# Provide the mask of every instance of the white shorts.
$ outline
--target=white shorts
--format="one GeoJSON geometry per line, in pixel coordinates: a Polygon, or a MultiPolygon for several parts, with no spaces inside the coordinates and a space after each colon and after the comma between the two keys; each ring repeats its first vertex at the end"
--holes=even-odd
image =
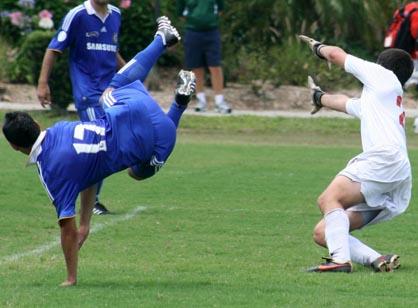
{"type": "Polygon", "coordinates": [[[367,211],[380,210],[380,212],[374,219],[370,221],[370,224],[388,220],[404,212],[408,207],[411,195],[412,184],[410,163],[406,155],[400,150],[390,147],[381,147],[370,151],[364,152],[350,160],[346,168],[339,173],[339,175],[345,176],[356,182],[361,183],[361,192],[367,202],[350,207],[347,211],[367,211]]]}

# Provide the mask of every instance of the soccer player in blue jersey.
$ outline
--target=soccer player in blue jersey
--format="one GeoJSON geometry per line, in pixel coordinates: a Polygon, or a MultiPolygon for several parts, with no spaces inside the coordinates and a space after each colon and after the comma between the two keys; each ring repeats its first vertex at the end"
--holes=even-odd
{"type": "MultiPolygon", "coordinates": [[[[99,98],[109,84],[117,69],[121,68],[125,63],[118,51],[118,38],[121,21],[121,16],[118,8],[109,4],[109,0],[88,0],[68,12],[56,34],[51,41],[45,53],[43,62],[38,82],[38,97],[42,107],[51,104],[50,91],[48,84],[49,77],[57,56],[67,48],[70,50],[69,63],[75,105],[81,121],[90,121],[103,116],[103,109],[100,105],[99,98]]],[[[99,201],[97,196],[94,212],[98,214],[107,214],[107,209],[99,201]]],[[[100,182],[98,192],[101,186],[100,182]]]]}
{"type": "Polygon", "coordinates": [[[90,222],[98,182],[108,176],[121,170],[128,169],[130,176],[137,180],[142,180],[153,176],[164,164],[174,148],[178,123],[195,89],[195,78],[192,72],[181,71],[175,93],[175,99],[166,115],[142,84],[151,68],[167,47],[177,43],[180,38],[177,31],[167,18],[160,18],[157,32],[153,41],[146,49],[140,52],[115,75],[101,99],[106,108],[102,117],[89,122],[60,122],[42,132],[40,126],[25,112],[12,112],[5,115],[3,133],[13,148],[29,156],[29,163],[37,165],[40,179],[56,210],[61,231],[61,243],[67,267],[67,278],[61,286],[75,285],[77,281],[77,270],[78,252],[89,234],[90,222]],[[80,193],[80,219],[78,230],[76,223],[76,199],[80,193]]]}

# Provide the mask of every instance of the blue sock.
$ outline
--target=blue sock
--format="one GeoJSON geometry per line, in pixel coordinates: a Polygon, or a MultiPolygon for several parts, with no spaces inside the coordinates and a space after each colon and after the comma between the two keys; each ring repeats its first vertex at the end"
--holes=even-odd
{"type": "Polygon", "coordinates": [[[172,120],[176,127],[177,129],[180,120],[184,111],[186,110],[187,106],[183,106],[178,104],[174,101],[171,106],[167,114],[168,117],[172,120]]]}
{"type": "Polygon", "coordinates": [[[115,74],[109,86],[113,88],[118,88],[131,83],[137,80],[144,82],[150,71],[153,66],[165,50],[165,46],[163,44],[162,38],[158,35],[145,49],[141,51],[123,67],[115,74]]]}

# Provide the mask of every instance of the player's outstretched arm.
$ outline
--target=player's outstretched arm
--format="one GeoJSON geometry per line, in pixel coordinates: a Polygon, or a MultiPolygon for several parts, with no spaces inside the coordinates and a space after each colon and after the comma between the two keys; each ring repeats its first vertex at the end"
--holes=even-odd
{"type": "Polygon", "coordinates": [[[308,76],[308,85],[311,91],[313,108],[310,114],[314,114],[319,111],[322,107],[326,107],[334,110],[346,113],[346,104],[349,99],[349,97],[345,95],[337,94],[329,94],[325,92],[318,86],[314,82],[313,78],[310,76],[308,76]]]}
{"type": "Polygon", "coordinates": [[[64,287],[75,285],[77,281],[77,274],[78,252],[78,235],[76,225],[75,217],[60,219],[59,223],[61,230],[61,244],[65,259],[67,270],[67,279],[60,285],[64,287]]]}
{"type": "Polygon", "coordinates": [[[322,96],[321,101],[322,105],[325,107],[332,109],[336,111],[347,113],[346,106],[347,103],[350,98],[348,96],[341,94],[328,94],[326,93],[322,96]]]}
{"type": "Polygon", "coordinates": [[[335,46],[330,46],[326,45],[307,36],[299,35],[299,38],[304,42],[308,44],[308,45],[316,56],[338,66],[344,67],[345,60],[347,56],[347,54],[344,50],[339,47],[335,46]]]}

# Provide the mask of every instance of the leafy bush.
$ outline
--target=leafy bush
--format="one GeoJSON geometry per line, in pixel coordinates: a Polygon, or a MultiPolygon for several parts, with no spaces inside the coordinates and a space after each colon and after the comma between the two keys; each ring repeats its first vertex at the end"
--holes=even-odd
{"type": "Polygon", "coordinates": [[[236,54],[235,58],[227,58],[225,65],[226,71],[230,78],[242,83],[249,83],[257,94],[263,83],[268,82],[276,86],[284,85],[306,85],[308,75],[312,75],[324,89],[335,89],[336,85],[344,85],[344,87],[351,87],[357,84],[354,78],[345,73],[342,69],[334,66],[329,68],[325,62],[312,55],[311,51],[305,45],[300,43],[296,38],[289,38],[286,43],[274,46],[264,50],[249,50],[243,46],[236,54]]]}
{"type": "MultiPolygon", "coordinates": [[[[132,1],[132,6],[128,9],[122,9],[122,23],[119,43],[121,55],[127,60],[133,57],[136,53],[144,48],[153,40],[156,29],[156,18],[162,15],[170,16],[174,24],[178,25],[177,18],[173,13],[175,10],[175,1],[161,1],[159,9],[156,6],[156,0],[143,0],[141,1],[132,1]]],[[[178,65],[182,62],[180,48],[177,48],[172,51],[165,53],[159,61],[159,65],[168,66],[178,65]]]]}
{"type": "MultiPolygon", "coordinates": [[[[347,84],[347,78],[337,69],[328,70],[323,64],[312,57],[306,47],[301,47],[294,36],[299,33],[307,34],[331,44],[336,44],[364,58],[373,59],[381,49],[384,31],[399,1],[393,0],[376,1],[372,0],[355,1],[339,0],[274,1],[268,0],[228,0],[221,21],[224,67],[226,80],[250,82],[254,80],[269,80],[277,84],[290,84],[301,85],[305,83],[307,73],[314,73],[327,84],[347,84]]],[[[46,0],[0,0],[0,36],[14,47],[21,48],[25,38],[33,29],[38,29],[37,14],[44,9],[52,12],[55,30],[68,10],[83,2],[79,0],[54,1],[46,0]],[[28,18],[19,26],[13,25],[7,15],[15,11],[22,11],[28,18]],[[21,3],[33,3],[33,6],[24,5],[21,3]]],[[[182,22],[175,13],[175,1],[140,0],[132,2],[131,7],[122,10],[122,25],[120,37],[120,46],[122,55],[127,61],[152,40],[155,30],[155,20],[158,15],[168,15],[182,34],[182,22]]],[[[183,61],[183,49],[179,46],[172,52],[167,53],[158,61],[161,66],[180,66],[183,61]]],[[[22,77],[20,70],[25,70],[20,64],[12,76],[22,77]]],[[[119,5],[121,0],[113,0],[112,4],[119,5]]],[[[21,53],[19,61],[24,61],[21,53]]],[[[28,64],[32,67],[40,64],[28,64]]],[[[28,80],[32,78],[26,77],[22,79],[28,80]]]]}
{"type": "MultiPolygon", "coordinates": [[[[26,36],[21,46],[14,62],[11,66],[9,74],[11,80],[36,85],[39,75],[45,50],[54,33],[46,31],[34,31],[26,36]]],[[[71,91],[71,85],[68,70],[68,55],[65,53],[58,57],[51,75],[49,84],[51,89],[52,101],[60,108],[66,109],[72,100],[71,91]]]]}

